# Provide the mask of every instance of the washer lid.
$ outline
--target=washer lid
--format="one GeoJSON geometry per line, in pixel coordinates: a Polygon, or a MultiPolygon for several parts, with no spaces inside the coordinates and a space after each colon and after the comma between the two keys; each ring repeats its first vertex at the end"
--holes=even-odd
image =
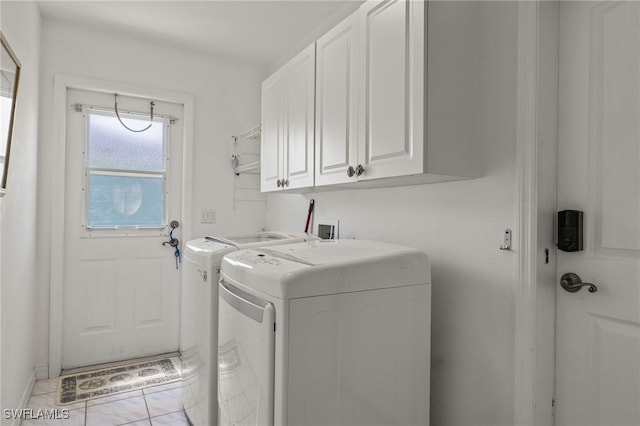
{"type": "Polygon", "coordinates": [[[275,231],[261,232],[224,237],[208,236],[189,241],[185,245],[184,254],[185,258],[203,266],[209,266],[214,263],[217,267],[220,258],[227,253],[241,249],[248,248],[300,242],[311,240],[318,240],[315,236],[302,233],[294,233],[275,231]]]}
{"type": "Polygon", "coordinates": [[[239,250],[236,246],[206,239],[207,238],[199,238],[185,243],[184,254],[184,259],[205,267],[217,266],[221,257],[230,252],[239,250]]]}
{"type": "Polygon", "coordinates": [[[430,265],[427,255],[422,251],[398,245],[366,240],[321,240],[312,242],[291,244],[240,251],[226,255],[223,260],[221,269],[226,278],[262,293],[278,298],[296,298],[430,283],[430,265]]]}
{"type": "Polygon", "coordinates": [[[282,244],[297,242],[301,242],[318,238],[304,233],[292,233],[276,231],[264,231],[266,232],[261,232],[222,237],[210,236],[205,237],[205,239],[222,244],[232,245],[241,248],[247,248],[265,245],[282,244]]]}

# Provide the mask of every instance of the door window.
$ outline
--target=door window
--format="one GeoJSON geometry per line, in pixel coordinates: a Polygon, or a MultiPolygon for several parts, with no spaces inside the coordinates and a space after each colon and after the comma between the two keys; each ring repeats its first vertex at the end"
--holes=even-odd
{"type": "Polygon", "coordinates": [[[127,116],[120,114],[123,122],[131,129],[143,129],[150,125],[147,130],[140,132],[133,132],[125,128],[118,120],[114,113],[87,109],[85,113],[86,121],[85,162],[85,181],[84,189],[86,202],[85,225],[86,230],[127,228],[127,230],[155,229],[164,228],[166,224],[168,195],[166,190],[167,168],[167,130],[168,120],[161,117],[150,122],[148,116],[127,116]]]}

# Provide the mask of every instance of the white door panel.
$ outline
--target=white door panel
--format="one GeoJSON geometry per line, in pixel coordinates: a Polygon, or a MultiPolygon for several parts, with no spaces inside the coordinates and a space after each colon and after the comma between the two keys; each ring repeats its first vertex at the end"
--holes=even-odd
{"type": "Polygon", "coordinates": [[[407,109],[406,98],[408,89],[406,75],[408,62],[406,58],[407,35],[406,3],[402,1],[384,2],[367,14],[366,85],[366,133],[368,140],[366,147],[367,162],[400,155],[408,155],[407,130],[407,109]]]}
{"type": "MultiPolygon", "coordinates": [[[[106,229],[88,228],[87,222],[85,193],[88,189],[85,173],[85,112],[69,111],[67,123],[65,210],[63,340],[63,369],[168,352],[177,351],[179,343],[179,275],[173,248],[162,243],[169,240],[167,221],[181,219],[182,140],[182,106],[155,101],[155,115],[170,115],[181,119],[168,127],[169,139],[165,154],[167,171],[162,196],[169,201],[164,208],[164,228],[149,229],[117,228],[106,229]]],[[[113,95],[79,90],[68,90],[68,104],[78,103],[113,109],[113,95]]],[[[148,111],[149,101],[121,98],[119,103],[134,111],[148,111]]],[[[180,237],[180,228],[176,228],[174,237],[180,237]]]]}
{"type": "Polygon", "coordinates": [[[360,83],[360,123],[358,152],[359,162],[364,168],[364,173],[357,179],[364,180],[424,173],[424,142],[423,138],[424,88],[425,2],[391,0],[365,2],[360,9],[362,27],[360,83]]]}
{"type": "Polygon", "coordinates": [[[594,283],[599,290],[594,294],[584,289],[576,293],[565,292],[558,283],[557,298],[556,425],[640,425],[640,40],[640,4],[636,2],[560,2],[559,15],[560,20],[558,166],[558,210],[575,209],[584,211],[584,252],[558,252],[557,283],[565,272],[575,272],[586,282],[594,283]]]}
{"type": "Polygon", "coordinates": [[[331,30],[316,42],[316,87],[315,186],[347,182],[353,179],[347,175],[347,167],[357,164],[357,129],[358,88],[357,83],[358,53],[358,13],[352,15],[331,30]]]}
{"type": "Polygon", "coordinates": [[[286,118],[286,130],[284,152],[286,160],[284,165],[285,171],[285,177],[289,182],[285,187],[290,188],[296,188],[312,186],[314,181],[314,149],[315,61],[315,45],[311,45],[297,56],[288,66],[286,86],[287,92],[285,108],[286,118]]]}
{"type": "Polygon", "coordinates": [[[263,82],[262,89],[262,126],[261,149],[261,190],[264,192],[280,189],[276,182],[282,177],[283,171],[283,154],[282,152],[284,132],[283,111],[283,82],[278,73],[263,82]]]}

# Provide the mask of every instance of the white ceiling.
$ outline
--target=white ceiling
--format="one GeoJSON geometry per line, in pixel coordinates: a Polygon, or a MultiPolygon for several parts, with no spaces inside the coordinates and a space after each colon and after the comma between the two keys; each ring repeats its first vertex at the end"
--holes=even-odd
{"type": "Polygon", "coordinates": [[[43,18],[77,24],[107,31],[113,31],[183,47],[263,65],[271,64],[320,26],[326,25],[326,21],[334,21],[356,9],[361,2],[356,0],[295,0],[283,1],[261,0],[217,0],[195,1],[184,0],[162,1],[125,1],[103,0],[66,1],[42,0],[39,4],[43,18]]]}

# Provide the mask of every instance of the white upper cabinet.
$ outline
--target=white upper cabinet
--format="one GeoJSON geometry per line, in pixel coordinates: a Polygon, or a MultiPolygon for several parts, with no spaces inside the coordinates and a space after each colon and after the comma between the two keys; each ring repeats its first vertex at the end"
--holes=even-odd
{"type": "Polygon", "coordinates": [[[426,172],[424,129],[425,100],[424,96],[425,4],[419,1],[389,0],[365,2],[360,9],[317,41],[316,110],[316,186],[359,182],[370,180],[411,175],[421,175],[426,172]]]}
{"type": "Polygon", "coordinates": [[[316,42],[316,122],[315,145],[315,185],[323,185],[349,182],[353,181],[347,174],[348,168],[357,165],[358,121],[358,85],[357,74],[359,66],[358,57],[359,48],[358,13],[356,12],[331,30],[316,42]]]}
{"type": "Polygon", "coordinates": [[[261,161],[261,188],[262,192],[310,187],[314,184],[314,93],[315,71],[315,42],[262,83],[262,138],[261,161]]]}
{"type": "Polygon", "coordinates": [[[447,181],[481,176],[483,167],[477,160],[479,134],[486,130],[483,124],[493,101],[486,93],[478,56],[487,50],[482,33],[489,31],[482,22],[466,19],[474,14],[473,2],[429,2],[406,0],[372,0],[364,2],[358,10],[324,35],[308,48],[263,83],[263,139],[262,190],[290,189],[332,185],[362,187],[388,186],[447,181]]]}
{"type": "Polygon", "coordinates": [[[425,4],[421,1],[390,0],[365,2],[358,12],[362,31],[360,47],[360,118],[359,122],[360,134],[358,148],[358,164],[352,164],[359,180],[365,180],[425,173],[424,131],[424,94],[425,4]]]}

